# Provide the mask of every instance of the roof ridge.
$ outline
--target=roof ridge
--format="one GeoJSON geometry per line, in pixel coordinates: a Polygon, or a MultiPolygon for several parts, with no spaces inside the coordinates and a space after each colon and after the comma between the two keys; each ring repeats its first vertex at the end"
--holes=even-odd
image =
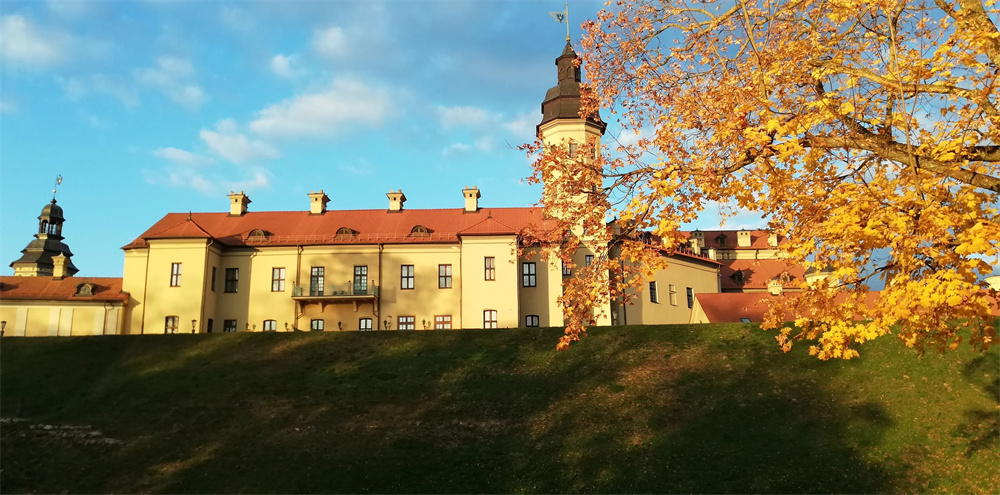
{"type": "Polygon", "coordinates": [[[457,234],[468,231],[485,223],[491,221],[496,223],[506,228],[516,232],[517,229],[493,217],[492,216],[492,211],[490,211],[487,217],[480,221],[473,224],[468,227],[457,232],[457,234]]]}
{"type": "Polygon", "coordinates": [[[199,225],[192,217],[192,213],[189,212],[188,216],[182,221],[156,232],[146,234],[141,238],[155,237],[177,228],[188,222],[192,223],[196,229],[209,238],[215,237],[199,225]]]}

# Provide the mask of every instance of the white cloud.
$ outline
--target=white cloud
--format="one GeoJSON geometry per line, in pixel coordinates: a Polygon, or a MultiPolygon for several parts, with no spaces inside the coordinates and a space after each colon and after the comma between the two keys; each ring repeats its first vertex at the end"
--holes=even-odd
{"type": "Polygon", "coordinates": [[[304,72],[297,68],[298,64],[298,56],[294,54],[290,55],[279,54],[271,58],[270,67],[273,73],[280,77],[291,79],[297,77],[304,72]]]}
{"type": "Polygon", "coordinates": [[[4,62],[31,68],[44,68],[60,64],[67,59],[68,49],[72,44],[72,37],[67,33],[44,28],[36,25],[20,15],[5,15],[0,20],[0,32],[4,32],[0,39],[0,56],[4,62]]]}
{"type": "Polygon", "coordinates": [[[280,156],[278,150],[263,141],[251,140],[238,131],[235,121],[231,119],[225,119],[216,123],[216,130],[201,129],[200,134],[201,139],[217,154],[234,163],[241,164],[262,159],[276,158],[280,156]]]}
{"type": "Polygon", "coordinates": [[[137,81],[145,85],[158,89],[175,102],[192,111],[196,111],[207,99],[202,89],[198,86],[190,83],[189,79],[194,76],[194,69],[189,59],[165,56],[157,59],[155,68],[142,68],[134,70],[133,74],[137,81]]]}
{"type": "Polygon", "coordinates": [[[321,56],[330,59],[338,59],[343,57],[349,53],[347,42],[348,37],[344,33],[343,29],[337,26],[332,26],[325,29],[318,30],[314,33],[312,41],[312,47],[315,52],[321,56]]]}
{"type": "Polygon", "coordinates": [[[463,143],[454,143],[447,147],[442,153],[443,156],[448,157],[456,156],[467,152],[472,148],[468,145],[463,143]]]}
{"type": "Polygon", "coordinates": [[[536,125],[540,122],[541,118],[538,114],[522,113],[518,117],[511,121],[504,123],[504,128],[513,133],[518,138],[525,141],[533,140],[536,130],[536,125]]]}
{"type": "Polygon", "coordinates": [[[116,77],[98,73],[89,75],[65,77],[56,77],[55,79],[62,87],[66,97],[72,101],[76,101],[90,94],[100,94],[112,96],[120,100],[125,107],[131,108],[137,106],[140,101],[138,91],[131,85],[116,77]]]}
{"type": "Polygon", "coordinates": [[[493,150],[494,146],[494,139],[489,136],[483,136],[475,140],[473,144],[475,148],[481,151],[488,152],[493,150]]]}
{"type": "Polygon", "coordinates": [[[220,9],[219,15],[223,24],[232,30],[237,32],[248,33],[252,31],[256,25],[256,21],[246,10],[232,6],[225,6],[220,9]]]}
{"type": "Polygon", "coordinates": [[[0,114],[12,114],[17,112],[18,108],[16,103],[8,99],[0,99],[0,114]]]}
{"type": "Polygon", "coordinates": [[[215,161],[211,158],[206,156],[200,155],[181,149],[169,147],[153,150],[154,155],[165,159],[176,164],[189,165],[195,166],[209,164],[215,161]]]}
{"type": "Polygon", "coordinates": [[[79,17],[90,12],[95,7],[95,2],[84,1],[56,0],[50,0],[45,3],[48,11],[58,16],[70,18],[79,17]]]}
{"type": "Polygon", "coordinates": [[[439,106],[437,109],[441,125],[446,129],[451,129],[457,127],[480,127],[494,122],[499,119],[499,116],[481,108],[469,106],[447,107],[439,106]]]}
{"type": "Polygon", "coordinates": [[[330,91],[303,95],[269,106],[258,112],[257,118],[249,124],[250,129],[259,135],[283,137],[331,135],[346,126],[361,125],[379,125],[390,116],[392,105],[388,91],[383,88],[370,87],[357,80],[341,78],[333,81],[330,91]]]}

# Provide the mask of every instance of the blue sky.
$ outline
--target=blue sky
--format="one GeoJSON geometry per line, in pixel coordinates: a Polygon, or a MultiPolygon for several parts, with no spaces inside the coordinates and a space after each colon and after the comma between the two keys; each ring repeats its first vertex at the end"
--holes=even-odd
{"type": "MultiPolygon", "coordinates": [[[[563,1],[381,1],[242,2],[148,1],[27,2],[5,1],[0,5],[0,167],[0,248],[6,272],[36,231],[38,211],[49,201],[56,175],[65,177],[57,196],[68,217],[63,232],[81,276],[121,276],[123,257],[120,248],[168,212],[228,211],[228,191],[243,190],[252,198],[251,210],[308,210],[308,191],[323,189],[331,197],[330,209],[385,208],[389,189],[403,189],[409,208],[459,208],[463,186],[478,185],[483,206],[528,206],[538,201],[541,189],[521,183],[532,172],[526,155],[516,147],[532,140],[544,92],[555,83],[554,61],[565,43],[565,25],[556,23],[547,13],[564,9],[563,1]]],[[[579,23],[599,11],[603,3],[576,1],[570,3],[571,36],[580,38],[579,23]]],[[[606,136],[631,137],[612,122],[606,136]]],[[[758,224],[752,214],[728,224],[758,224]]],[[[695,227],[717,227],[717,216],[695,227]]]]}

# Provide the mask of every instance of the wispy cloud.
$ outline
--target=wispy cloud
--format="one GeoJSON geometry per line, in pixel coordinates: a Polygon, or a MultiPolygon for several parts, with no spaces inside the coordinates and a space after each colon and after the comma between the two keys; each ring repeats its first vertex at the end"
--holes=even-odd
{"type": "Polygon", "coordinates": [[[189,151],[171,147],[166,147],[153,151],[154,155],[167,160],[173,163],[178,164],[195,166],[211,164],[215,161],[210,157],[196,154],[189,151]]]}
{"type": "Polygon", "coordinates": [[[272,146],[262,141],[249,139],[246,135],[239,132],[235,121],[231,119],[225,119],[216,123],[215,130],[201,129],[200,134],[201,139],[217,154],[233,163],[242,164],[263,159],[268,159],[280,157],[280,152],[272,146]]]}
{"type": "Polygon", "coordinates": [[[256,119],[248,124],[252,131],[263,136],[282,137],[322,136],[334,134],[347,126],[361,125],[374,126],[381,124],[391,116],[392,102],[388,89],[369,86],[355,79],[339,78],[334,80],[329,91],[302,95],[267,107],[259,111],[256,119]]]}
{"type": "Polygon", "coordinates": [[[178,188],[190,188],[206,196],[217,196],[231,190],[238,190],[251,191],[269,187],[270,183],[270,174],[264,169],[253,169],[242,173],[246,176],[238,181],[227,180],[215,175],[207,175],[196,169],[185,167],[171,166],[160,170],[143,170],[143,175],[147,183],[162,186],[178,188]]]}
{"type": "Polygon", "coordinates": [[[207,99],[202,89],[189,81],[195,76],[193,66],[190,60],[176,57],[165,56],[157,59],[155,67],[137,69],[132,72],[139,83],[158,89],[174,101],[191,111],[196,111],[207,99]]]}
{"type": "Polygon", "coordinates": [[[337,26],[331,26],[324,29],[318,30],[314,33],[312,40],[312,49],[319,55],[328,59],[336,59],[341,58],[349,53],[348,46],[348,38],[341,27],[337,26]]]}
{"type": "Polygon", "coordinates": [[[73,43],[73,38],[69,33],[62,31],[39,26],[21,15],[7,15],[0,18],[0,32],[4,32],[0,39],[0,55],[5,63],[28,68],[46,68],[58,65],[67,60],[69,50],[73,43]]]}
{"type": "Polygon", "coordinates": [[[244,9],[232,5],[228,5],[221,8],[219,12],[219,17],[223,25],[234,31],[245,33],[251,32],[256,26],[256,21],[252,15],[244,9]]]}
{"type": "Polygon", "coordinates": [[[481,108],[470,106],[455,106],[449,107],[439,106],[437,110],[442,127],[446,129],[452,129],[458,127],[482,127],[500,120],[500,116],[481,108]]]}
{"type": "Polygon", "coordinates": [[[299,61],[299,57],[294,54],[291,55],[277,54],[270,60],[270,67],[273,73],[280,77],[291,79],[298,77],[305,72],[298,67],[299,61]]]}
{"type": "Polygon", "coordinates": [[[132,108],[138,105],[140,101],[139,94],[134,86],[118,77],[98,73],[86,75],[65,77],[56,77],[55,79],[62,88],[67,98],[73,101],[77,101],[90,94],[101,94],[116,97],[126,108],[132,108]]]}

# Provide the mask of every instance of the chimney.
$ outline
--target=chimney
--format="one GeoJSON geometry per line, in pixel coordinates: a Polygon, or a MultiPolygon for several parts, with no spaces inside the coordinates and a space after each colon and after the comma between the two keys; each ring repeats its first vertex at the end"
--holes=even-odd
{"type": "Polygon", "coordinates": [[[242,191],[235,193],[231,191],[230,195],[227,196],[231,199],[230,208],[230,216],[243,216],[248,210],[248,204],[252,202],[242,191]]]}
{"type": "Polygon", "coordinates": [[[327,204],[331,199],[326,195],[322,189],[318,192],[311,191],[307,196],[310,198],[310,214],[323,214],[327,209],[327,204]]]}
{"type": "Polygon", "coordinates": [[[777,296],[783,294],[783,286],[781,281],[777,278],[769,281],[767,289],[769,293],[773,296],[777,296]]]}
{"type": "Polygon", "coordinates": [[[699,256],[702,254],[701,249],[700,243],[695,239],[691,239],[690,244],[691,248],[694,254],[699,256]]]}
{"type": "Polygon", "coordinates": [[[717,256],[716,251],[714,248],[709,248],[707,251],[707,255],[709,259],[713,260],[717,260],[717,256]]]}
{"type": "Polygon", "coordinates": [[[389,200],[389,212],[397,212],[402,211],[404,202],[407,200],[401,189],[394,192],[392,191],[386,194],[389,200]]]}
{"type": "Polygon", "coordinates": [[[699,248],[704,248],[705,246],[704,236],[704,232],[699,230],[694,230],[691,234],[692,239],[695,239],[699,248]]]}
{"type": "Polygon", "coordinates": [[[53,266],[53,270],[52,275],[54,280],[61,280],[66,277],[66,267],[65,267],[67,259],[64,253],[60,253],[59,255],[52,257],[53,266]]]}
{"type": "Polygon", "coordinates": [[[768,245],[771,247],[777,247],[778,245],[778,235],[773,233],[768,235],[768,245]]]}
{"type": "Polygon", "coordinates": [[[481,195],[476,185],[471,188],[467,187],[462,191],[465,199],[465,204],[464,211],[468,213],[473,213],[479,211],[478,200],[481,196],[481,195]]]}
{"type": "Polygon", "coordinates": [[[752,243],[751,238],[751,232],[748,230],[741,230],[737,232],[737,245],[740,247],[750,247],[752,243]]]}

